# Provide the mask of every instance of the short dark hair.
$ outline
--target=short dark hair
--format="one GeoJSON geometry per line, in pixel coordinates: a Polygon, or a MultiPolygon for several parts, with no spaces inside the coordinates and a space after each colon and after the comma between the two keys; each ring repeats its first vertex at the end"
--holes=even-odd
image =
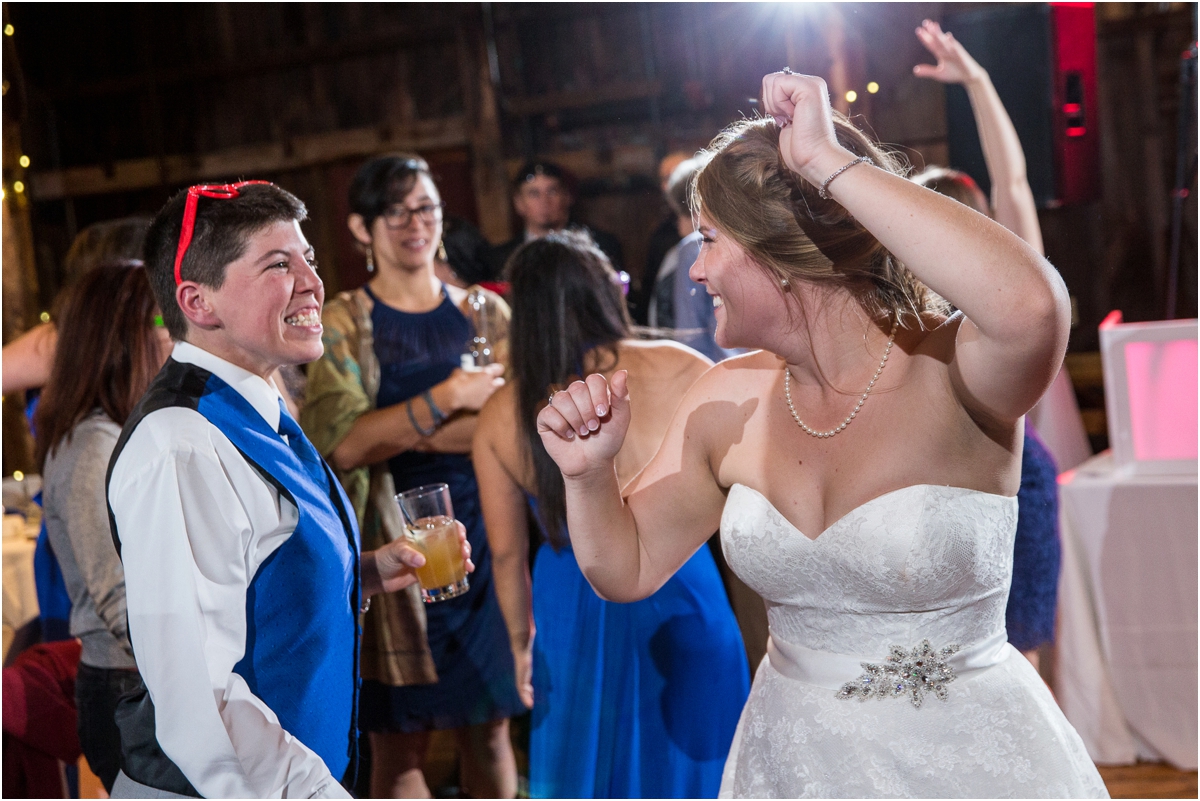
{"type": "MultiPolygon", "coordinates": [[[[201,196],[197,206],[194,234],[179,271],[183,279],[216,289],[222,286],[227,265],[241,257],[245,252],[250,237],[274,222],[304,221],[308,217],[304,203],[290,193],[273,184],[253,184],[242,187],[237,197],[220,200],[201,196]]],[[[174,265],[188,192],[182,189],[168,201],[156,216],[146,235],[145,262],[152,288],[168,331],[175,340],[184,340],[187,330],[187,320],[177,303],[174,265]]]]}
{"type": "Polygon", "coordinates": [[[433,180],[428,162],[415,154],[395,153],[374,158],[363,164],[354,175],[349,190],[349,201],[351,212],[362,216],[366,228],[369,232],[374,221],[393,205],[403,203],[421,174],[433,180]]]}
{"type": "Polygon", "coordinates": [[[567,544],[562,532],[566,519],[565,489],[560,471],[547,453],[536,430],[535,420],[551,388],[563,389],[572,377],[582,378],[584,355],[593,350],[607,351],[612,365],[616,363],[618,342],[629,336],[631,324],[624,298],[611,262],[585,232],[564,230],[522,244],[511,256],[505,269],[511,284],[512,311],[510,341],[512,374],[516,384],[520,426],[534,466],[538,503],[538,517],[551,544],[557,549],[567,544]]]}
{"type": "Polygon", "coordinates": [[[541,160],[536,160],[525,163],[513,181],[512,191],[515,196],[524,184],[536,177],[541,176],[557,179],[567,191],[574,195],[574,186],[573,177],[564,169],[553,162],[541,160]]]}

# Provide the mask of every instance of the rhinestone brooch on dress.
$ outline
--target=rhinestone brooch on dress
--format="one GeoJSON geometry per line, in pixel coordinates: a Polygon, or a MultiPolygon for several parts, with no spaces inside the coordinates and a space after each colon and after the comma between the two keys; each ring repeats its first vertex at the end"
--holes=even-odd
{"type": "Polygon", "coordinates": [[[890,698],[908,695],[914,707],[920,708],[926,693],[931,692],[939,699],[945,701],[948,695],[947,684],[955,680],[956,675],[952,667],[947,664],[947,659],[959,650],[960,645],[954,644],[935,650],[927,639],[909,651],[900,646],[893,645],[885,662],[881,664],[864,662],[860,664],[866,672],[856,679],[843,685],[836,695],[841,699],[857,698],[864,700],[870,697],[890,698]]]}

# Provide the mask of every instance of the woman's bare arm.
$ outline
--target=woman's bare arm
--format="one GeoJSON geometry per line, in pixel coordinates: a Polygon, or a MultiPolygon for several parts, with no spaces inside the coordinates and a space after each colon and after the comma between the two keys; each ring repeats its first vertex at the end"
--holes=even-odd
{"type": "Polygon", "coordinates": [[[2,392],[6,395],[13,392],[17,392],[44,386],[48,379],[53,364],[57,339],[57,331],[54,322],[40,324],[4,346],[0,361],[2,366],[2,392]]]}
{"type": "Polygon", "coordinates": [[[973,110],[992,189],[991,201],[995,220],[1021,238],[1040,254],[1045,252],[1033,194],[1027,179],[1025,156],[1018,135],[988,74],[950,33],[943,32],[938,23],[927,20],[916,31],[918,38],[938,61],[936,65],[921,64],[914,67],[914,74],[944,83],[961,84],[966,90],[973,110]]]}
{"type": "Polygon", "coordinates": [[[513,416],[513,394],[504,392],[503,397],[497,396],[480,413],[472,453],[492,561],[496,593],[508,631],[516,670],[517,691],[527,707],[534,703],[532,681],[532,648],[535,631],[532,609],[531,578],[528,560],[529,548],[526,504],[523,489],[512,472],[517,466],[509,463],[516,453],[514,438],[520,435],[513,416]]]}
{"type": "Polygon", "coordinates": [[[538,429],[544,445],[563,473],[572,546],[581,569],[600,597],[619,602],[635,601],[653,594],[701,546],[718,526],[725,498],[709,466],[706,435],[695,422],[707,413],[715,383],[706,376],[686,394],[674,416],[663,444],[645,469],[626,488],[627,501],[621,495],[614,459],[623,444],[631,414],[631,403],[654,403],[654,398],[630,399],[625,371],[617,371],[610,382],[596,373],[554,395],[554,402],[538,415],[538,429]]]}
{"type": "MultiPolygon", "coordinates": [[[[828,192],[924,283],[962,310],[967,318],[960,327],[950,375],[961,403],[973,414],[995,422],[1014,422],[1032,407],[1054,378],[1066,350],[1070,313],[1066,288],[1056,271],[1032,248],[1008,230],[963,205],[881,169],[861,164],[845,171],[828,186],[828,192]]],[[[775,73],[764,78],[764,99],[767,112],[792,118],[780,134],[780,146],[787,166],[818,188],[831,175],[856,157],[836,142],[826,87],[818,77],[775,73]]]]}
{"type": "MultiPolygon", "coordinates": [[[[423,398],[415,397],[410,402],[366,412],[356,420],[348,433],[332,451],[330,460],[337,469],[345,471],[384,460],[408,450],[416,449],[443,452],[468,452],[474,426],[474,414],[460,414],[427,438],[416,430],[408,413],[410,407],[418,424],[425,430],[435,427],[433,415],[423,398]]],[[[503,385],[503,365],[496,364],[474,372],[456,369],[449,378],[432,388],[430,392],[436,406],[447,415],[478,410],[498,387],[503,385]]]]}

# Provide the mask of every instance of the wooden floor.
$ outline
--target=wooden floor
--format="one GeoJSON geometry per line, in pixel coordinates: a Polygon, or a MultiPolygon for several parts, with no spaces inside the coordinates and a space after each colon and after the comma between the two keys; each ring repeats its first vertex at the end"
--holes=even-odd
{"type": "Polygon", "coordinates": [[[1197,798],[1197,771],[1180,771],[1164,763],[1141,763],[1136,765],[1108,767],[1100,766],[1099,770],[1112,798],[1197,798]]]}
{"type": "MultiPolygon", "coordinates": [[[[1197,771],[1186,772],[1177,770],[1163,763],[1143,763],[1138,765],[1098,768],[1113,799],[1145,798],[1197,798],[1197,771]]],[[[453,781],[454,768],[453,741],[442,740],[440,748],[431,748],[431,758],[427,767],[430,779],[435,788],[445,794],[449,788],[439,786],[453,781]]],[[[80,758],[80,794],[82,798],[102,798],[106,796],[98,780],[88,771],[86,761],[80,758]]]]}

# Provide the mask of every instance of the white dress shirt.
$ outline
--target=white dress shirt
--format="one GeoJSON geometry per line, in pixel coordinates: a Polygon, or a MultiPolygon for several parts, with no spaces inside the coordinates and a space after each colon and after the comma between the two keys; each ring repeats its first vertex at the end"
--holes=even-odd
{"type": "MultiPolygon", "coordinates": [[[[173,406],[147,414],[130,437],[113,470],[108,494],[122,543],[130,633],[139,669],[154,703],[157,739],[162,749],[203,796],[211,798],[350,797],[317,754],[283,730],[276,716],[232,669],[245,653],[247,588],[265,559],[292,535],[299,518],[297,508],[241,456],[229,439],[197,411],[173,406]]],[[[280,394],[273,384],[200,348],[181,342],[174,347],[173,359],[211,371],[244,397],[274,430],[278,431],[280,394]]]]}

